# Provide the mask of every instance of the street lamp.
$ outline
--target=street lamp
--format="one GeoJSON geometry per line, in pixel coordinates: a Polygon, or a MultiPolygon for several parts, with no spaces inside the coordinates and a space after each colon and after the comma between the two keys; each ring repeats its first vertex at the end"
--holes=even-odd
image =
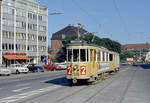
{"type": "MultiPolygon", "coordinates": [[[[53,12],[48,13],[48,15],[59,15],[63,14],[63,13],[55,11],[53,12]]],[[[48,47],[49,41],[48,43],[49,37],[49,35],[47,35],[47,53],[46,51],[47,54],[46,55],[48,59],[48,47]]],[[[47,63],[47,62],[48,61],[44,62],[47,63]]],[[[48,28],[48,23],[47,26],[48,28]]],[[[47,31],[48,31],[48,30],[47,29],[47,31]]],[[[48,34],[48,33],[47,32],[47,34],[48,34]]]]}
{"type": "Polygon", "coordinates": [[[64,13],[53,11],[55,12],[50,12],[49,15],[59,15],[64,13]]]}

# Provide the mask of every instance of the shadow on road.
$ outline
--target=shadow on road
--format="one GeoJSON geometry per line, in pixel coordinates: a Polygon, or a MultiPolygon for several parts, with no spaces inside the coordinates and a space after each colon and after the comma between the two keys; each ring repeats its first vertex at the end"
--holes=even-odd
{"type": "Polygon", "coordinates": [[[70,85],[67,79],[65,78],[67,77],[58,77],[60,78],[56,78],[51,80],[45,81],[45,83],[48,83],[56,85],[69,86],[70,86],[70,85]]]}
{"type": "Polygon", "coordinates": [[[74,85],[69,82],[66,78],[67,77],[60,77],[58,78],[57,78],[50,80],[44,82],[47,83],[56,85],[67,86],[71,87],[72,86],[79,86],[90,85],[85,81],[78,81],[78,83],[74,85]]]}
{"type": "Polygon", "coordinates": [[[141,68],[144,69],[150,69],[150,64],[144,64],[140,65],[141,68]]]}

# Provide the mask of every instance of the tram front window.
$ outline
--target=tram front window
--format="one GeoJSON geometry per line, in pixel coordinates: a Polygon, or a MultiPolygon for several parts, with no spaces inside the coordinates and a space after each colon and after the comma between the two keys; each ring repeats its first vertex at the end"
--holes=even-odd
{"type": "Polygon", "coordinates": [[[72,60],[71,61],[72,57],[72,49],[68,49],[68,62],[71,62],[72,60]]]}
{"type": "Polygon", "coordinates": [[[78,62],[79,60],[79,49],[74,49],[73,52],[73,62],[78,62]]]}
{"type": "Polygon", "coordinates": [[[80,60],[81,62],[85,62],[86,60],[86,50],[84,49],[80,49],[80,60]]]}

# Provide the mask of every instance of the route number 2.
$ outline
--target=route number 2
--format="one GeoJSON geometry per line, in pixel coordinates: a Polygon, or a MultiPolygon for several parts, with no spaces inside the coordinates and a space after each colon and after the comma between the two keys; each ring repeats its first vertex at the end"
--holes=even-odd
{"type": "Polygon", "coordinates": [[[80,75],[86,75],[86,66],[80,66],[80,75]]]}
{"type": "Polygon", "coordinates": [[[67,75],[71,75],[72,73],[72,68],[69,66],[68,65],[67,71],[67,75]]]}

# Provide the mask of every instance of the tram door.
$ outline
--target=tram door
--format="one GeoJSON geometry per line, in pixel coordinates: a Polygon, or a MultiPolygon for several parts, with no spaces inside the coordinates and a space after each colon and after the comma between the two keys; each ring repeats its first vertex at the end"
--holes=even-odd
{"type": "Polygon", "coordinates": [[[94,49],[90,49],[90,66],[91,64],[90,68],[91,66],[90,70],[90,74],[94,74],[95,70],[96,62],[95,64],[96,57],[96,53],[94,49]]]}

